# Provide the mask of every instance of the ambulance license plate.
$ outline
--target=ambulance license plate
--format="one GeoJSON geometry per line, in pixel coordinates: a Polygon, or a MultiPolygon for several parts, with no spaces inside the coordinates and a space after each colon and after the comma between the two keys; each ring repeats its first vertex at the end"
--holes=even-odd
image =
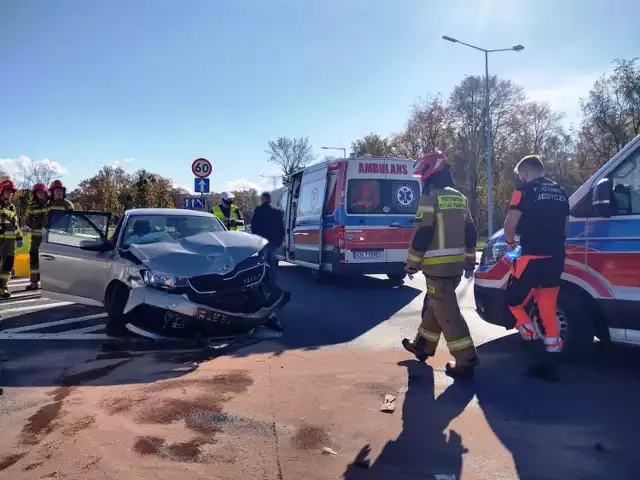
{"type": "Polygon", "coordinates": [[[353,256],[355,260],[382,260],[383,251],[379,250],[374,250],[372,251],[353,251],[353,256]]]}

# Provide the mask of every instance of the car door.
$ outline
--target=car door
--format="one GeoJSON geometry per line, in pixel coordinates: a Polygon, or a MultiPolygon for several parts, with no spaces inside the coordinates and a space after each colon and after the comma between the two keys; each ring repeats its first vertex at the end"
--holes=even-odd
{"type": "Polygon", "coordinates": [[[298,264],[320,269],[322,246],[322,217],[327,179],[327,164],[323,163],[307,168],[302,177],[300,195],[298,202],[296,218],[294,228],[294,243],[295,259],[298,264]]]}
{"type": "Polygon", "coordinates": [[[283,187],[278,200],[277,207],[282,213],[285,232],[285,237],[282,245],[279,246],[276,250],[276,255],[283,260],[287,260],[287,252],[290,247],[290,230],[288,227],[290,220],[289,216],[290,214],[290,201],[289,188],[283,187]]]}
{"type": "Polygon", "coordinates": [[[603,278],[610,287],[615,299],[602,300],[610,321],[609,327],[612,339],[628,343],[640,344],[640,268],[640,147],[633,152],[608,175],[613,188],[613,200],[612,216],[608,218],[588,218],[587,237],[587,263],[590,270],[603,278]]]}
{"type": "Polygon", "coordinates": [[[48,227],[39,251],[41,286],[46,297],[90,305],[102,306],[106,288],[111,278],[111,267],[116,250],[107,238],[110,219],[111,215],[107,213],[75,211],[55,211],[50,214],[48,227]],[[92,251],[81,248],[81,243],[86,240],[104,240],[106,248],[102,251],[92,251]]]}

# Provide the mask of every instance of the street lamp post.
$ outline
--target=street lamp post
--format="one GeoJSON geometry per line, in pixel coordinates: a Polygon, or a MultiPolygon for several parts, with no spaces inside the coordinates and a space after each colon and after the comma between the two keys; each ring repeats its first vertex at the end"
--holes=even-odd
{"type": "Polygon", "coordinates": [[[346,153],[346,148],[340,147],[330,147],[322,146],[321,149],[328,150],[342,150],[343,152],[343,158],[347,158],[346,153]]]}
{"type": "Polygon", "coordinates": [[[484,52],[485,58],[485,118],[486,140],[487,173],[488,177],[487,181],[488,197],[487,201],[488,213],[488,234],[490,238],[493,233],[493,196],[492,191],[493,187],[492,168],[492,132],[489,102],[489,68],[488,63],[489,53],[507,51],[514,51],[518,52],[523,50],[524,46],[520,45],[516,45],[510,48],[496,49],[484,49],[458,40],[448,36],[442,36],[442,39],[454,43],[458,43],[479,51],[484,52]]]}

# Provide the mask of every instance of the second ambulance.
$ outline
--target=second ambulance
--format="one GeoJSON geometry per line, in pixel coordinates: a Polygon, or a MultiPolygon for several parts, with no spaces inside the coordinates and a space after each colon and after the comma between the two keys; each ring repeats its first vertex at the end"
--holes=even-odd
{"type": "MultiPolygon", "coordinates": [[[[640,346],[640,134],[603,166],[570,197],[570,226],[566,246],[566,259],[558,301],[557,313],[565,346],[563,356],[574,357],[588,350],[595,335],[602,341],[640,346]]],[[[505,287],[510,274],[510,265],[505,256],[506,245],[502,229],[487,241],[475,277],[475,297],[477,310],[481,317],[491,323],[513,328],[515,320],[508,309],[505,298],[505,287]]],[[[537,313],[534,305],[530,305],[532,317],[537,323],[537,313]]]]}

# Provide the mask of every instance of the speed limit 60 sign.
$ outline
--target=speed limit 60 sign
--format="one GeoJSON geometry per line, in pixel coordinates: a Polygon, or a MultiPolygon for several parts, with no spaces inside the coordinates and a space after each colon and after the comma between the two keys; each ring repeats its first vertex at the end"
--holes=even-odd
{"type": "Polygon", "coordinates": [[[205,178],[210,176],[212,172],[212,165],[207,159],[203,158],[197,158],[192,164],[192,171],[195,176],[199,178],[205,178]]]}

